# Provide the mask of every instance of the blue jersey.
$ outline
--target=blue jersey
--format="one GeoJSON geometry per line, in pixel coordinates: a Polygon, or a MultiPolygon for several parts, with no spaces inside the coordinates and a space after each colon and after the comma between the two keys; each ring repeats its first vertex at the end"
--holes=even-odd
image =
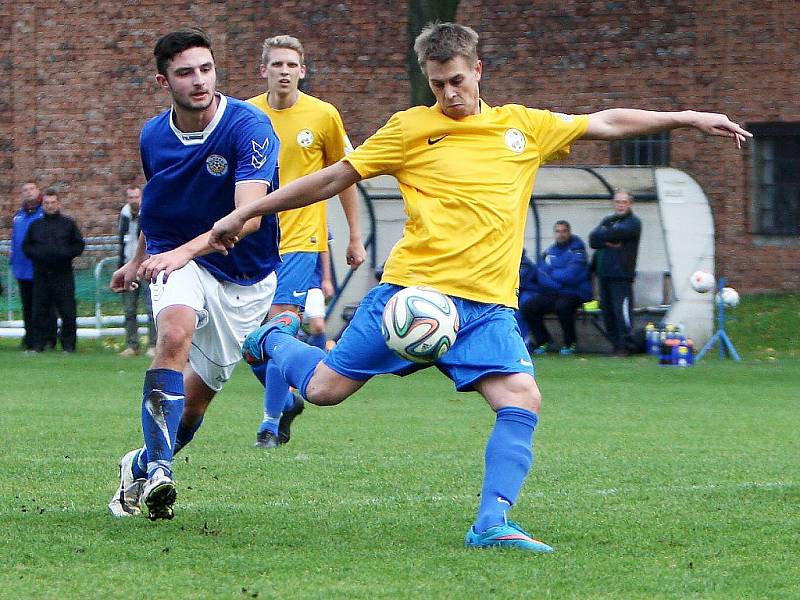
{"type": "MultiPolygon", "coordinates": [[[[140,137],[140,152],[147,183],[143,191],[140,214],[140,227],[146,238],[148,254],[158,254],[178,247],[210,229],[217,220],[228,214],[235,208],[234,197],[236,184],[249,181],[265,182],[269,191],[277,190],[279,141],[267,116],[261,111],[247,103],[219,94],[219,103],[215,116],[203,132],[186,133],[179,131],[173,122],[171,109],[146,122],[140,137]]],[[[227,255],[213,253],[194,259],[216,278],[246,285],[260,281],[275,269],[280,262],[278,248],[280,235],[276,216],[271,215],[262,217],[260,230],[242,239],[227,255]]]]}

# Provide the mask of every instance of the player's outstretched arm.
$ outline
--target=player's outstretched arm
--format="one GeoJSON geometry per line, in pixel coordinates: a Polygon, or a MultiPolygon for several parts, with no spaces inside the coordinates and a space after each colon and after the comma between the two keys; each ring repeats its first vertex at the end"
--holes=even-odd
{"type": "Polygon", "coordinates": [[[355,185],[351,185],[339,194],[339,198],[348,224],[349,234],[349,241],[346,253],[346,261],[350,268],[354,270],[358,268],[366,259],[366,250],[363,244],[362,239],[358,209],[358,193],[355,185]]]}
{"type": "Polygon", "coordinates": [[[605,110],[590,114],[587,131],[582,139],[610,140],[651,134],[669,130],[687,127],[693,127],[707,134],[732,138],[738,148],[752,135],[738,124],[731,121],[726,115],[688,110],[677,112],[664,112],[618,108],[605,110]]]}
{"type": "Polygon", "coordinates": [[[254,202],[241,206],[215,223],[211,231],[208,242],[214,250],[224,251],[236,243],[246,222],[255,217],[309,205],[336,195],[346,188],[353,185],[360,180],[360,174],[346,161],[340,161],[332,165],[316,172],[298,179],[270,194],[262,197],[254,202]]]}

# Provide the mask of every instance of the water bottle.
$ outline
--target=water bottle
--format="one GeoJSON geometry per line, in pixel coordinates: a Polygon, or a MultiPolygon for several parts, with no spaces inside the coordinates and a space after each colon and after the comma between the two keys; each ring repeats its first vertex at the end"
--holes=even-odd
{"type": "Polygon", "coordinates": [[[689,366],[689,356],[688,358],[689,351],[688,347],[685,341],[681,341],[677,347],[677,366],[681,367],[685,367],[689,366]]]}
{"type": "Polygon", "coordinates": [[[655,326],[652,322],[648,322],[645,328],[645,350],[648,355],[653,355],[657,353],[657,332],[655,326]]]}

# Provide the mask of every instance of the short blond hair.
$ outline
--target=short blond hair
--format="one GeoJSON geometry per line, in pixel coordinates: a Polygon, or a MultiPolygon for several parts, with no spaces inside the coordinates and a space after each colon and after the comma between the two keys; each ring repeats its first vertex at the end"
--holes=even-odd
{"type": "Polygon", "coordinates": [[[268,38],[264,41],[262,46],[261,63],[266,65],[268,62],[268,56],[271,49],[280,48],[295,50],[299,55],[301,65],[305,64],[304,61],[304,52],[303,47],[298,38],[288,35],[279,35],[268,38]]]}
{"type": "Polygon", "coordinates": [[[456,56],[462,56],[474,64],[478,60],[477,47],[480,36],[470,27],[454,23],[445,23],[433,22],[425,26],[414,42],[414,49],[421,69],[424,73],[426,62],[430,60],[443,63],[452,59],[456,56]]]}

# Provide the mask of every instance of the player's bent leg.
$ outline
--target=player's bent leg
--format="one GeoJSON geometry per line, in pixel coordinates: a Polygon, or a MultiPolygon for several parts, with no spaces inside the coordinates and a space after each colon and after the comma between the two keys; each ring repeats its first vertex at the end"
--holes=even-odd
{"type": "Polygon", "coordinates": [[[245,339],[242,346],[242,357],[249,365],[258,365],[264,363],[270,358],[271,354],[267,353],[265,346],[269,334],[274,331],[286,334],[293,338],[296,334],[300,326],[300,320],[296,313],[289,311],[285,311],[272,318],[266,323],[249,334],[245,339]]]}
{"type": "Polygon", "coordinates": [[[180,452],[192,439],[202,424],[205,413],[217,392],[207,386],[201,377],[188,364],[184,369],[183,374],[185,390],[185,405],[177,433],[174,454],[180,452]]]}
{"type": "Polygon", "coordinates": [[[364,385],[367,381],[354,380],[339,374],[320,361],[315,368],[313,374],[306,385],[304,398],[313,404],[321,406],[329,406],[338,404],[354,393],[364,385]]]}
{"type": "Polygon", "coordinates": [[[533,463],[532,443],[542,397],[532,376],[524,372],[507,375],[494,375],[483,378],[474,385],[497,414],[496,422],[486,447],[485,456],[485,471],[478,514],[475,522],[468,532],[465,541],[468,547],[502,546],[519,548],[536,552],[551,552],[552,548],[536,540],[515,523],[507,519],[507,513],[516,501],[524,481],[533,463]]]}

